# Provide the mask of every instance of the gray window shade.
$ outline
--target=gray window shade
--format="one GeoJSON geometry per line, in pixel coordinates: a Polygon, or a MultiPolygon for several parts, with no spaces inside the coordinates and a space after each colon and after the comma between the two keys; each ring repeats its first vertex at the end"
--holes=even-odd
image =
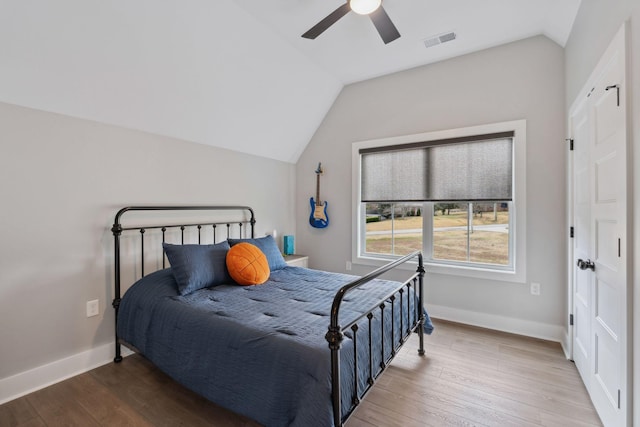
{"type": "Polygon", "coordinates": [[[513,132],[503,134],[489,135],[461,139],[429,142],[361,150],[361,201],[366,202],[435,201],[512,201],[513,132]]]}
{"type": "Polygon", "coordinates": [[[427,199],[427,188],[423,185],[407,185],[407,183],[426,182],[425,166],[427,159],[427,153],[425,149],[370,153],[362,156],[362,201],[389,201],[393,200],[412,201],[422,201],[427,199]]]}

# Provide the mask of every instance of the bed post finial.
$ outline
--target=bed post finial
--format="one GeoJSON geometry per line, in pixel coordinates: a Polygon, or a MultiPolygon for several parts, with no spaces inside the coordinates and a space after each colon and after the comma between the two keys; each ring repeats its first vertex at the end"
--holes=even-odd
{"type": "Polygon", "coordinates": [[[122,225],[118,223],[114,223],[111,229],[111,230],[114,236],[120,236],[122,233],[122,225]]]}

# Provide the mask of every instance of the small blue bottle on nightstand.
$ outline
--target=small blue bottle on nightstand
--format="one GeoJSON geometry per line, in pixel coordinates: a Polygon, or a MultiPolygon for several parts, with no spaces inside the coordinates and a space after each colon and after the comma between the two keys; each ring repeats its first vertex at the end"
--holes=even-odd
{"type": "Polygon", "coordinates": [[[285,235],[283,239],[284,239],[283,244],[283,249],[284,255],[290,255],[294,254],[295,250],[294,249],[294,236],[290,235],[285,235]]]}

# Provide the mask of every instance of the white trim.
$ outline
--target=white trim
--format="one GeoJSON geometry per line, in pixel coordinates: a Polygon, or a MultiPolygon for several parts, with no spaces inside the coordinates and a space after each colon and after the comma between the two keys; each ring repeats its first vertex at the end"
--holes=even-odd
{"type": "Polygon", "coordinates": [[[561,343],[560,343],[564,352],[565,356],[568,360],[573,360],[572,350],[572,346],[570,336],[565,330],[563,336],[561,343]]]}
{"type": "Polygon", "coordinates": [[[426,303],[427,313],[434,318],[451,321],[489,329],[531,337],[550,341],[562,343],[564,334],[563,326],[536,322],[515,318],[484,313],[443,306],[430,304],[426,303]]]}
{"type": "MultiPolygon", "coordinates": [[[[34,368],[14,375],[6,378],[0,379],[0,404],[5,403],[64,380],[83,373],[113,361],[114,353],[114,344],[110,343],[34,368]]],[[[123,347],[122,355],[127,356],[134,353],[123,347]]]]}
{"type": "MultiPolygon", "coordinates": [[[[567,246],[566,263],[567,261],[567,319],[565,319],[566,325],[566,341],[563,346],[568,359],[573,360],[573,340],[574,326],[571,325],[570,318],[574,313],[574,299],[573,290],[574,274],[573,263],[575,238],[569,234],[566,238],[567,246]]],[[[566,215],[566,229],[570,230],[575,227],[574,220],[574,203],[575,191],[573,183],[574,165],[574,158],[573,151],[567,146],[566,169],[567,210],[566,215]]],[[[567,115],[568,144],[573,144],[574,139],[572,122],[573,122],[573,106],[567,115]]]]}

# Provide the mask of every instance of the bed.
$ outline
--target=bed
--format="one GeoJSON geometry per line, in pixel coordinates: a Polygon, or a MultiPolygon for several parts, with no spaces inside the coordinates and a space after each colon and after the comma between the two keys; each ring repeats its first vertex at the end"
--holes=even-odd
{"type": "Polygon", "coordinates": [[[113,306],[116,311],[115,363],[122,362],[121,344],[139,352],[175,380],[217,404],[253,419],[266,426],[342,426],[412,332],[420,334],[418,355],[424,355],[423,333],[430,333],[433,327],[423,307],[423,275],[422,255],[416,251],[362,277],[287,266],[279,253],[273,253],[274,241],[268,237],[254,238],[255,218],[252,208],[243,206],[144,206],[123,208],[116,215],[113,227],[115,284],[113,306]],[[187,253],[187,264],[200,263],[198,254],[206,253],[209,261],[225,248],[239,242],[256,244],[267,256],[271,269],[268,281],[258,286],[239,286],[218,270],[215,285],[183,289],[181,264],[175,254],[187,253]],[[140,259],[139,278],[121,297],[123,268],[122,237],[128,233],[137,236],[140,259]],[[161,263],[151,272],[145,271],[145,241],[149,247],[154,233],[161,236],[163,251],[161,263]],[[173,215],[186,211],[197,212],[217,219],[164,224],[146,217],[173,215]],[[417,269],[404,283],[379,279],[382,274],[412,260],[417,261],[417,269]],[[135,217],[136,225],[125,225],[124,215],[135,217]],[[172,230],[180,237],[172,243],[166,242],[172,230]],[[203,237],[204,229],[214,232],[207,243],[203,237]],[[230,217],[219,221],[220,213],[230,217]]]}

